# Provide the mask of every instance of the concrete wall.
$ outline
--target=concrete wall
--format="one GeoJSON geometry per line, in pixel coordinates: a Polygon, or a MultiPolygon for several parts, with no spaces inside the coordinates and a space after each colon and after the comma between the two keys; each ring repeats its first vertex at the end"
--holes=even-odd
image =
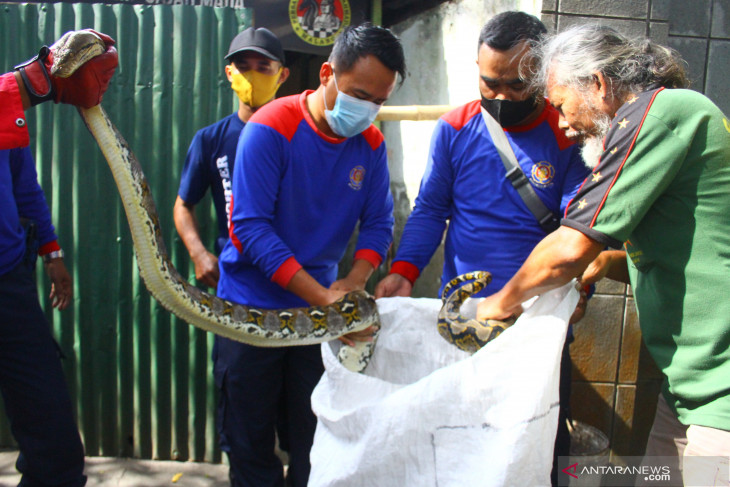
{"type": "MultiPolygon", "coordinates": [[[[404,83],[389,100],[388,105],[459,105],[479,98],[478,83],[478,71],[476,63],[478,37],[482,26],[497,13],[507,10],[522,10],[539,16],[541,2],[537,0],[462,0],[454,2],[448,2],[393,27],[394,32],[400,37],[405,47],[408,75],[404,83]]],[[[397,249],[403,227],[417,195],[420,181],[426,165],[430,138],[436,122],[427,121],[384,122],[381,128],[387,140],[396,218],[395,240],[393,250],[397,249]]],[[[414,291],[415,296],[436,297],[440,284],[443,255],[441,248],[436,254],[417,282],[414,291]]]]}

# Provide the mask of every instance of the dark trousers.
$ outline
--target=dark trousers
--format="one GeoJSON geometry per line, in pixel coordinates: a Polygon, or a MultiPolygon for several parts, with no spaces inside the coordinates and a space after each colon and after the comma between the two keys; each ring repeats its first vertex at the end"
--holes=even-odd
{"type": "Polygon", "coordinates": [[[61,367],[58,348],[52,337],[49,325],[40,307],[33,275],[24,263],[0,277],[0,387],[12,433],[18,444],[20,452],[16,466],[22,477],[19,486],[27,487],[56,486],[73,487],[85,485],[83,448],[75,421],[72,405],[61,367]]]}
{"type": "Polygon", "coordinates": [[[217,417],[221,448],[229,455],[231,483],[233,487],[279,487],[283,485],[283,467],[275,452],[275,432],[278,428],[281,443],[287,446],[290,459],[286,485],[301,487],[307,486],[310,468],[309,455],[316,426],[316,418],[311,409],[311,394],[323,372],[320,345],[274,348],[255,347],[216,336],[213,354],[215,379],[220,392],[220,400],[217,417]]]}
{"type": "Polygon", "coordinates": [[[570,404],[572,373],[572,363],[569,352],[569,345],[575,339],[571,334],[566,341],[562,352],[559,385],[559,411],[557,432],[554,446],[553,467],[551,473],[551,486],[558,486],[558,457],[563,456],[569,456],[570,444],[570,434],[567,425],[567,419],[571,418],[570,408],[570,404]]]}

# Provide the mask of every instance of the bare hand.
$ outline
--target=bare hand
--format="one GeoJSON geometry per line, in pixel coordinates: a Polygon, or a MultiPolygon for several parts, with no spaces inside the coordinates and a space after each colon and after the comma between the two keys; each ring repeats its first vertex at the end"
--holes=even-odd
{"type": "Polygon", "coordinates": [[[607,252],[601,252],[588,266],[578,280],[582,286],[589,286],[604,278],[605,278],[611,267],[611,255],[607,252]]]}
{"type": "Polygon", "coordinates": [[[491,319],[502,321],[518,317],[523,311],[521,306],[517,306],[517,308],[509,309],[503,308],[498,297],[500,293],[498,293],[484,299],[478,304],[476,318],[481,321],[485,321],[491,319]]]}
{"type": "Polygon", "coordinates": [[[207,251],[206,251],[193,259],[195,270],[196,279],[207,286],[213,288],[217,288],[217,284],[219,279],[219,275],[218,258],[213,254],[207,251]]]}
{"type": "Polygon", "coordinates": [[[403,296],[407,297],[411,296],[413,286],[410,281],[400,274],[393,273],[382,279],[376,286],[374,295],[376,299],[383,297],[403,296]]]}
{"type": "Polygon", "coordinates": [[[355,341],[362,342],[372,342],[375,334],[379,328],[373,324],[372,326],[360,331],[350,333],[346,335],[337,338],[346,345],[351,346],[355,346],[355,341]]]}
{"type": "Polygon", "coordinates": [[[345,293],[347,293],[358,290],[364,290],[364,283],[359,283],[352,280],[347,277],[334,282],[330,285],[329,289],[335,291],[342,291],[345,293]]]}
{"type": "Polygon", "coordinates": [[[62,258],[57,258],[45,263],[45,270],[51,281],[51,291],[49,297],[51,300],[52,307],[62,310],[66,309],[71,302],[73,295],[73,291],[72,280],[66,268],[62,258]]]}

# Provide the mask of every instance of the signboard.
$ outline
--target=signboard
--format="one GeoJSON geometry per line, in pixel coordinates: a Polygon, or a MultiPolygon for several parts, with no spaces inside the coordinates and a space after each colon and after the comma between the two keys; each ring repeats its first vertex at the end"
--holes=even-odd
{"type": "Polygon", "coordinates": [[[221,8],[230,8],[241,9],[245,7],[249,7],[250,0],[245,0],[246,5],[244,5],[244,0],[72,0],[48,0],[44,1],[40,0],[1,0],[5,3],[88,3],[111,4],[148,5],[184,5],[199,6],[221,8]]]}
{"type": "Polygon", "coordinates": [[[336,37],[346,26],[359,24],[370,18],[370,0],[247,0],[246,6],[254,8],[254,26],[265,27],[273,31],[282,42],[284,49],[294,51],[323,55],[328,55],[336,37]]]}
{"type": "MultiPolygon", "coordinates": [[[[240,9],[245,8],[254,10],[253,25],[257,27],[265,27],[273,31],[281,41],[285,50],[327,56],[338,34],[347,26],[360,24],[370,18],[370,0],[100,0],[50,0],[50,2],[30,2],[34,3],[90,3],[144,5],[187,5],[207,7],[240,9]]],[[[29,3],[29,0],[2,0],[11,3],[29,3]]]]}

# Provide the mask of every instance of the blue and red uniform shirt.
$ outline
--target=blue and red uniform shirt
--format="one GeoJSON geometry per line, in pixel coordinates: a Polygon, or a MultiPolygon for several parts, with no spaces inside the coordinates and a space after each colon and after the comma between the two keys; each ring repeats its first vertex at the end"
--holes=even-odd
{"type": "Polygon", "coordinates": [[[338,263],[343,256],[349,239],[358,224],[359,232],[355,258],[368,260],[375,268],[380,264],[392,240],[393,210],[384,138],[373,125],[357,136],[345,139],[331,138],[317,129],[306,107],[306,100],[311,91],[271,101],[257,111],[244,128],[238,146],[233,177],[230,238],[219,259],[221,273],[217,295],[235,302],[267,308],[285,308],[308,305],[302,299],[284,289],[296,272],[302,267],[326,288],[336,279],[338,263]]]}
{"type": "MultiPolygon", "coordinates": [[[[431,142],[429,160],[412,213],[409,217],[391,271],[402,275],[414,282],[441,242],[448,220],[441,288],[457,275],[477,270],[489,271],[493,277],[492,283],[479,296],[486,296],[499,290],[519,268],[535,246],[546,234],[506,176],[506,171],[482,117],[479,101],[473,101],[446,114],[438,121],[431,142]]],[[[577,147],[570,142],[558,127],[558,112],[547,102],[545,108],[536,120],[528,125],[506,128],[506,135],[524,173],[542,201],[557,216],[562,212],[590,171],[584,164],[577,147]]]]}
{"type": "Polygon", "coordinates": [[[231,182],[237,145],[240,134],[245,124],[235,112],[213,124],[198,131],[194,137],[188,150],[182,174],[178,195],[185,202],[192,205],[197,205],[209,188],[217,216],[219,235],[216,245],[216,252],[220,252],[228,238],[228,224],[229,216],[227,212],[229,207],[232,186],[231,182]]]}
{"type": "Polygon", "coordinates": [[[23,259],[26,249],[26,240],[25,231],[21,223],[20,218],[32,220],[36,224],[40,255],[59,249],[54,227],[51,222],[50,213],[42,190],[38,183],[34,160],[29,147],[6,150],[0,150],[0,275],[7,273],[16,267],[23,259]]]}

